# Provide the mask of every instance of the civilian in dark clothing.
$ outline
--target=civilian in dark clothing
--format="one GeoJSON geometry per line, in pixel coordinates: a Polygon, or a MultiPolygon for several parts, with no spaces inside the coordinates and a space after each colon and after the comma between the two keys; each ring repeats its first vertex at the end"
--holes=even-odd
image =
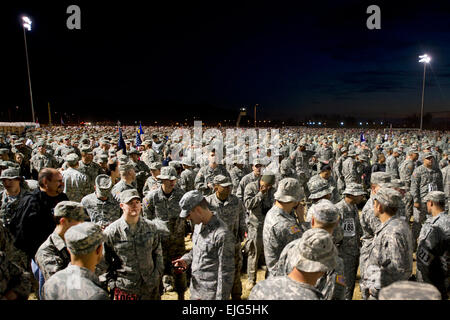
{"type": "Polygon", "coordinates": [[[385,161],[386,161],[385,157],[383,153],[381,153],[378,155],[378,159],[377,163],[372,166],[372,168],[371,172],[385,172],[386,170],[386,166],[385,161]]]}
{"type": "Polygon", "coordinates": [[[16,213],[12,217],[9,227],[12,234],[15,240],[14,245],[23,251],[27,254],[29,261],[34,258],[37,250],[41,245],[53,231],[56,225],[53,218],[53,208],[60,202],[68,199],[67,195],[62,192],[64,187],[61,173],[57,169],[46,168],[41,170],[38,179],[40,188],[23,197],[18,205],[16,213]]]}
{"type": "Polygon", "coordinates": [[[18,152],[16,152],[14,157],[15,162],[19,165],[19,175],[25,178],[26,179],[31,179],[30,165],[24,161],[24,156],[22,153],[18,152]]]}

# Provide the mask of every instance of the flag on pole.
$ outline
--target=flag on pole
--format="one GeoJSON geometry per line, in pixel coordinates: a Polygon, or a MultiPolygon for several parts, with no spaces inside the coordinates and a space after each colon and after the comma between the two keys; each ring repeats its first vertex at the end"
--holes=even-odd
{"type": "Polygon", "coordinates": [[[62,116],[61,117],[61,125],[64,125],[64,122],[62,116]]]}
{"type": "Polygon", "coordinates": [[[123,150],[123,154],[126,155],[126,145],[122,135],[122,131],[120,127],[119,129],[119,134],[118,147],[118,151],[121,150],[123,150]]]}
{"type": "Polygon", "coordinates": [[[136,141],[135,143],[136,147],[139,147],[142,143],[140,136],[140,132],[138,131],[137,130],[136,137],[136,141]]]}
{"type": "Polygon", "coordinates": [[[140,134],[144,134],[144,132],[141,124],[140,122],[140,126],[138,132],[140,134]]]}
{"type": "Polygon", "coordinates": [[[365,137],[364,132],[361,132],[360,137],[360,142],[366,141],[365,137]]]}

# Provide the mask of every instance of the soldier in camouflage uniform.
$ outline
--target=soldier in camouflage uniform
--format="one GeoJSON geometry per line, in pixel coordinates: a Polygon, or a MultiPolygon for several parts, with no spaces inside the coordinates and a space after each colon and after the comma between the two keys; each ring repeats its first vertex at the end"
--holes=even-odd
{"type": "Polygon", "coordinates": [[[180,175],[179,184],[181,188],[184,192],[187,192],[195,189],[195,180],[196,174],[193,170],[194,165],[191,160],[191,159],[187,157],[183,157],[183,159],[181,163],[183,167],[184,170],[182,171],[180,175]]]}
{"type": "Polygon", "coordinates": [[[80,159],[81,155],[79,149],[71,145],[70,141],[70,137],[66,136],[64,138],[63,136],[64,144],[56,148],[54,156],[61,163],[64,161],[66,156],[71,153],[75,153],[80,159]]]}
{"type": "Polygon", "coordinates": [[[334,203],[338,202],[340,198],[340,196],[337,190],[337,186],[335,181],[331,174],[331,168],[329,165],[325,165],[320,168],[320,173],[311,177],[307,184],[310,191],[312,194],[312,190],[313,190],[317,189],[313,186],[315,185],[322,184],[326,184],[331,191],[331,196],[330,200],[334,203]]]}
{"type": "Polygon", "coordinates": [[[118,202],[120,202],[120,196],[121,192],[126,191],[124,190],[136,189],[136,175],[133,166],[130,165],[126,163],[120,163],[119,166],[120,177],[121,177],[120,181],[114,185],[111,191],[111,195],[112,194],[114,199],[118,202]]]}
{"type": "Polygon", "coordinates": [[[408,280],[412,273],[412,234],[407,224],[395,214],[398,207],[402,205],[401,197],[400,193],[391,188],[381,187],[374,196],[374,200],[373,207],[375,216],[379,219],[381,223],[377,229],[369,253],[369,257],[364,274],[364,278],[361,279],[367,287],[366,295],[370,295],[369,299],[378,299],[378,294],[380,289],[400,280],[408,280]]]}
{"type": "Polygon", "coordinates": [[[11,218],[14,213],[16,208],[20,201],[25,195],[29,193],[24,186],[23,178],[19,176],[19,170],[15,168],[9,168],[1,172],[0,180],[5,188],[0,194],[0,221],[2,225],[6,227],[9,225],[11,218]]]}
{"type": "Polygon", "coordinates": [[[72,227],[65,234],[65,239],[71,258],[71,263],[64,269],[56,273],[47,280],[43,288],[43,296],[45,300],[109,300],[108,293],[101,288],[98,278],[94,273],[96,265],[101,261],[103,254],[103,249],[104,235],[99,226],[89,222],[85,222],[72,227]]]}
{"type": "Polygon", "coordinates": [[[7,229],[0,224],[0,300],[27,300],[32,290],[32,276],[17,264],[11,260],[14,251],[17,250],[13,245],[11,236],[7,229]]]}
{"type": "Polygon", "coordinates": [[[89,193],[91,193],[94,191],[95,181],[96,177],[101,173],[101,167],[97,163],[93,162],[93,155],[92,151],[90,147],[85,145],[80,147],[81,157],[79,164],[78,171],[84,174],[88,177],[90,186],[89,193]]]}
{"type": "Polygon", "coordinates": [[[381,289],[379,293],[379,300],[441,300],[441,295],[437,289],[437,288],[430,284],[426,283],[422,283],[410,281],[398,281],[393,283],[388,286],[381,289]]]}
{"type": "Polygon", "coordinates": [[[104,138],[101,138],[99,142],[100,142],[100,145],[96,148],[93,151],[93,156],[95,157],[100,155],[101,154],[108,154],[110,147],[110,145],[109,141],[104,138]]]}
{"type": "Polygon", "coordinates": [[[226,169],[224,165],[218,164],[218,160],[214,149],[209,153],[208,161],[209,159],[209,165],[203,166],[197,174],[195,180],[195,188],[203,193],[203,195],[208,196],[214,192],[213,181],[214,177],[220,174],[229,177],[231,180],[231,177],[229,173],[226,169]]]}
{"type": "Polygon", "coordinates": [[[143,188],[143,192],[144,198],[148,193],[148,192],[156,189],[160,187],[160,180],[157,179],[157,176],[160,175],[161,169],[161,163],[157,162],[152,162],[149,167],[151,175],[148,177],[143,188]]]}
{"type": "Polygon", "coordinates": [[[300,239],[296,240],[297,245],[290,250],[290,254],[288,258],[289,265],[294,266],[287,275],[274,277],[261,281],[254,287],[249,296],[249,300],[319,300],[323,299],[321,292],[314,287],[318,279],[336,266],[337,251],[329,233],[323,229],[315,228],[306,231],[300,239]]]}
{"type": "Polygon", "coordinates": [[[445,201],[445,194],[440,191],[431,191],[424,199],[426,202],[428,214],[430,215],[422,227],[418,241],[417,258],[417,277],[418,281],[426,282],[434,285],[440,292],[443,300],[448,299],[448,292],[450,288],[450,274],[448,268],[450,261],[450,219],[447,212],[444,211],[445,201]]]}
{"type": "Polygon", "coordinates": [[[304,209],[300,202],[304,196],[302,188],[299,182],[292,178],[285,178],[279,182],[277,190],[274,195],[275,203],[271,209],[267,213],[264,221],[263,230],[263,237],[264,255],[267,268],[266,278],[272,273],[282,251],[287,244],[292,241],[301,237],[304,230],[303,222],[304,213],[304,209]]]}
{"type": "Polygon", "coordinates": [[[450,209],[450,166],[448,166],[443,169],[442,170],[443,179],[445,198],[446,196],[446,204],[445,206],[447,213],[450,209]]]}
{"type": "Polygon", "coordinates": [[[114,199],[111,193],[112,186],[112,182],[110,177],[106,175],[98,175],[95,181],[95,191],[82,199],[81,203],[89,215],[91,222],[95,223],[101,226],[103,229],[116,220],[120,218],[121,214],[119,203],[114,199]]]}
{"type": "Polygon", "coordinates": [[[244,167],[244,163],[239,163],[237,158],[236,155],[233,159],[233,165],[230,171],[229,171],[233,185],[232,192],[233,195],[236,195],[239,185],[240,182],[247,173],[247,172],[244,167]]]}
{"type": "Polygon", "coordinates": [[[64,185],[64,192],[71,201],[80,202],[82,198],[86,195],[90,193],[91,189],[88,177],[84,174],[78,171],[77,169],[79,165],[77,160],[79,159],[77,155],[73,153],[66,155],[65,160],[68,166],[68,168],[62,172],[63,179],[64,185]]]}
{"type": "Polygon", "coordinates": [[[192,238],[193,246],[192,250],[173,262],[175,267],[180,267],[184,269],[191,265],[192,274],[190,288],[190,300],[229,300],[234,279],[235,249],[235,240],[233,235],[225,223],[208,209],[208,205],[201,192],[194,190],[186,193],[182,198],[179,203],[182,210],[180,214],[181,218],[189,219],[195,226],[192,238]]]}
{"type": "Polygon", "coordinates": [[[149,168],[151,163],[156,162],[161,163],[162,161],[162,156],[155,151],[152,147],[152,141],[148,140],[145,140],[141,145],[145,146],[145,150],[142,154],[141,160],[145,163],[149,168]]]}
{"type": "Polygon", "coordinates": [[[362,176],[358,175],[357,168],[358,164],[355,159],[356,155],[357,154],[353,151],[349,151],[347,157],[344,161],[342,165],[342,174],[344,178],[344,182],[346,186],[347,185],[351,183],[361,183],[361,177],[362,176]]]}
{"type": "Polygon", "coordinates": [[[337,159],[336,163],[333,168],[336,184],[339,195],[340,193],[341,195],[345,188],[345,181],[344,177],[342,173],[342,166],[345,159],[347,158],[348,154],[348,150],[346,147],[342,147],[340,151],[341,151],[341,156],[337,159]]]}
{"type": "Polygon", "coordinates": [[[399,207],[396,214],[402,219],[406,221],[408,225],[410,225],[410,221],[412,216],[413,216],[413,205],[414,203],[413,198],[409,191],[409,188],[405,186],[404,182],[402,180],[398,179],[393,179],[395,180],[390,180],[392,181],[386,185],[391,188],[392,188],[397,191],[402,195],[402,199],[403,205],[399,207]]]}
{"type": "Polygon", "coordinates": [[[159,288],[164,269],[163,259],[160,234],[155,224],[142,216],[141,212],[142,208],[139,195],[136,189],[124,190],[120,195],[120,206],[123,211],[123,216],[107,227],[104,232],[106,236],[105,247],[105,261],[108,268],[105,276],[109,287],[113,293],[116,300],[160,300],[160,292],[159,288]]]}
{"type": "Polygon", "coordinates": [[[415,245],[423,223],[425,222],[427,213],[426,204],[424,201],[425,196],[432,191],[444,191],[443,184],[443,179],[441,171],[432,167],[435,160],[432,153],[429,152],[424,154],[423,159],[423,164],[416,168],[413,173],[411,179],[411,187],[410,191],[414,201],[414,207],[418,210],[414,210],[414,218],[413,229],[414,243],[415,245]]]}
{"type": "Polygon", "coordinates": [[[387,157],[386,162],[386,172],[391,175],[391,180],[394,179],[398,179],[399,177],[399,165],[398,160],[397,160],[400,154],[400,150],[398,148],[394,148],[392,154],[387,157]]]}
{"type": "Polygon", "coordinates": [[[129,164],[131,164],[134,168],[136,175],[136,177],[137,189],[142,197],[142,193],[144,185],[147,179],[150,175],[150,170],[149,168],[143,161],[139,160],[140,152],[134,148],[131,148],[128,154],[130,158],[129,164]]]}
{"type": "Polygon", "coordinates": [[[339,251],[339,256],[344,260],[344,277],[346,286],[345,291],[345,300],[352,300],[355,284],[357,271],[359,263],[359,254],[361,245],[360,240],[362,233],[357,206],[363,199],[363,198],[366,193],[361,184],[350,183],[343,192],[345,198],[335,205],[339,211],[341,226],[343,230],[343,240],[338,249],[339,251]]]}
{"type": "Polygon", "coordinates": [[[405,182],[405,184],[408,188],[409,190],[411,183],[411,177],[413,172],[415,168],[415,164],[418,158],[418,153],[417,149],[410,149],[408,152],[407,158],[400,164],[399,169],[399,175],[401,180],[405,182]]]}
{"type": "Polygon", "coordinates": [[[158,188],[149,192],[143,200],[143,214],[145,218],[152,220],[156,218],[166,222],[170,233],[168,236],[162,236],[161,240],[164,263],[164,275],[162,280],[162,284],[165,291],[170,291],[174,290],[178,295],[178,300],[184,300],[184,293],[187,288],[185,273],[175,273],[171,263],[174,260],[182,256],[185,252],[185,248],[184,235],[186,226],[185,219],[179,218],[180,208],[179,203],[184,193],[180,188],[176,186],[177,180],[175,169],[170,166],[161,168],[161,173],[157,178],[161,180],[161,186],[158,188]]]}
{"type": "Polygon", "coordinates": [[[54,273],[67,267],[70,262],[70,256],[65,243],[64,236],[66,232],[69,228],[85,221],[88,217],[85,212],[83,207],[80,203],[69,201],[62,201],[56,205],[54,212],[54,216],[57,221],[57,225],[54,231],[38,249],[35,256],[35,260],[46,282],[54,273]]]}
{"type": "Polygon", "coordinates": [[[253,160],[252,168],[252,172],[244,176],[240,181],[236,192],[236,196],[244,203],[244,192],[247,185],[252,182],[258,181],[261,177],[263,166],[261,160],[257,159],[253,160]]]}
{"type": "Polygon", "coordinates": [[[237,197],[231,193],[231,189],[232,183],[229,178],[222,175],[219,175],[214,178],[213,182],[215,190],[215,193],[205,198],[206,199],[209,209],[221,219],[226,224],[233,235],[235,240],[235,269],[233,285],[231,293],[232,297],[232,300],[240,300],[242,293],[242,285],[240,277],[240,273],[242,266],[242,259],[241,244],[244,239],[247,228],[245,221],[245,209],[242,202],[237,197]]]}
{"type": "Polygon", "coordinates": [[[265,216],[272,206],[274,202],[274,195],[275,191],[273,187],[275,180],[275,176],[269,172],[266,172],[261,178],[261,180],[250,183],[246,186],[244,194],[244,205],[249,213],[248,228],[248,233],[246,247],[248,254],[247,270],[248,278],[247,287],[249,291],[256,281],[256,274],[260,260],[260,258],[264,258],[263,245],[263,229],[265,216]]]}
{"type": "Polygon", "coordinates": [[[59,167],[59,165],[56,159],[51,155],[46,152],[46,146],[44,142],[38,142],[37,145],[38,154],[33,155],[30,161],[30,168],[33,179],[37,180],[38,174],[42,168],[55,168],[59,167]]]}

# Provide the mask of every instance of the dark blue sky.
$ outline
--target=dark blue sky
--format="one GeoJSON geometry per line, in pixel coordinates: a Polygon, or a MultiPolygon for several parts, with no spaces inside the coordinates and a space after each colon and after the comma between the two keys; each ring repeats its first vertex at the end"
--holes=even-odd
{"type": "Polygon", "coordinates": [[[423,66],[418,61],[418,55],[426,53],[432,56],[431,69],[427,68],[425,111],[449,111],[450,82],[450,9],[445,1],[429,1],[425,4],[403,1],[320,1],[305,5],[303,1],[287,2],[236,1],[178,2],[165,1],[157,5],[152,2],[122,1],[118,3],[101,1],[36,1],[2,10],[3,36],[6,41],[3,78],[9,83],[0,102],[8,109],[18,105],[28,111],[29,101],[22,29],[19,23],[20,14],[27,13],[34,19],[33,31],[27,34],[35,108],[46,118],[47,100],[55,110],[79,113],[85,116],[102,112],[114,118],[123,114],[157,112],[157,117],[170,112],[167,107],[190,109],[198,105],[210,105],[232,111],[229,119],[234,119],[237,108],[243,105],[261,104],[261,115],[268,117],[297,117],[317,113],[333,113],[375,116],[396,116],[420,112],[423,66]],[[69,31],[66,27],[66,7],[77,3],[81,9],[82,31],[69,31]],[[372,3],[381,7],[381,30],[368,30],[366,9],[372,3]]]}

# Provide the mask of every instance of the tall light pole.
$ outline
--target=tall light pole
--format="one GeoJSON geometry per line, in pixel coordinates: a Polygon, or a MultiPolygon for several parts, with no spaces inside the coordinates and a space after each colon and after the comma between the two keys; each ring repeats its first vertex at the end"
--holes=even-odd
{"type": "Polygon", "coordinates": [[[426,54],[419,56],[420,59],[419,62],[424,64],[423,84],[422,99],[421,110],[420,127],[420,131],[422,131],[423,125],[423,119],[424,101],[424,95],[425,83],[426,65],[431,62],[431,57],[426,54]]]}
{"type": "Polygon", "coordinates": [[[22,18],[23,24],[22,23],[24,35],[25,49],[27,65],[28,76],[29,86],[31,105],[33,122],[35,122],[35,117],[32,92],[31,82],[30,71],[28,54],[26,37],[26,33],[25,29],[26,29],[31,32],[31,28],[32,22],[27,16],[23,16],[22,18]]]}
{"type": "Polygon", "coordinates": [[[260,105],[258,104],[257,103],[254,107],[254,123],[255,129],[257,127],[256,112],[256,107],[260,105]]]}

